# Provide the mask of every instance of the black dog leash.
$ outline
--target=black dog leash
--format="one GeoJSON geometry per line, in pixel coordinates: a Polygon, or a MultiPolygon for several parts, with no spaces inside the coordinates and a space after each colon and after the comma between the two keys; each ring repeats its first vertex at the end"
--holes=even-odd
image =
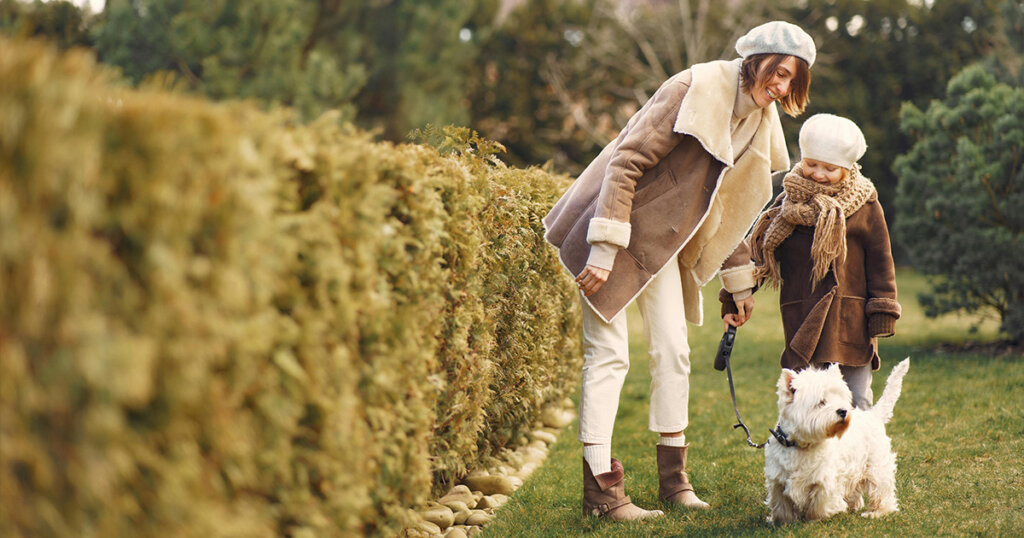
{"type": "Polygon", "coordinates": [[[733,426],[734,428],[742,428],[746,434],[746,440],[749,446],[758,449],[762,448],[766,445],[768,441],[760,444],[755,444],[751,439],[750,432],[747,426],[743,422],[738,411],[732,374],[730,358],[735,338],[736,330],[735,326],[729,326],[722,338],[720,342],[714,364],[714,368],[719,371],[726,370],[733,406],[738,423],[733,426]]]}

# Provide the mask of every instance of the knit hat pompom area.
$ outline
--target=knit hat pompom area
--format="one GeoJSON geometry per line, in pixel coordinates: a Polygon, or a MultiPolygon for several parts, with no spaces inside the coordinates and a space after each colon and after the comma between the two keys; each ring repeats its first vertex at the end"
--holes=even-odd
{"type": "Polygon", "coordinates": [[[799,143],[802,159],[812,159],[850,169],[854,168],[855,164],[866,153],[867,145],[863,133],[853,121],[846,118],[830,114],[816,114],[810,118],[802,125],[799,135],[799,143]]]}
{"type": "Polygon", "coordinates": [[[816,55],[816,48],[812,37],[798,26],[794,24],[782,21],[772,21],[755,27],[738,39],[735,48],[737,52],[744,58],[753,54],[786,54],[798,57],[806,61],[809,67],[813,65],[816,55]]]}

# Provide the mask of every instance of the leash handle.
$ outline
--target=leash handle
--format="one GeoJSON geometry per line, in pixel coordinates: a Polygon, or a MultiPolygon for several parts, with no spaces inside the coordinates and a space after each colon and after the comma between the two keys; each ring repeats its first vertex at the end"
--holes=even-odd
{"type": "Polygon", "coordinates": [[[714,368],[719,371],[725,370],[727,368],[731,354],[736,334],[736,327],[729,325],[720,342],[714,363],[714,368]]]}
{"type": "Polygon", "coordinates": [[[767,440],[763,443],[757,444],[752,441],[748,427],[744,424],[740,416],[736,400],[733,378],[731,370],[731,362],[730,358],[735,338],[736,330],[735,326],[729,326],[724,335],[720,343],[718,353],[715,360],[715,370],[719,370],[725,369],[727,373],[727,377],[729,385],[732,402],[738,423],[733,426],[734,429],[738,428],[742,428],[746,435],[746,441],[749,446],[756,449],[761,449],[767,444],[767,440]]]}

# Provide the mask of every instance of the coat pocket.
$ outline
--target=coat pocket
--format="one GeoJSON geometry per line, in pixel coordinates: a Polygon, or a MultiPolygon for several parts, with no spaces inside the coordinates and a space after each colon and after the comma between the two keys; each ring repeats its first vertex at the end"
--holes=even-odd
{"type": "Polygon", "coordinates": [[[865,312],[866,300],[860,297],[846,296],[840,297],[840,316],[839,339],[841,343],[863,346],[869,342],[869,338],[867,328],[867,318],[865,312]]]}
{"type": "Polygon", "coordinates": [[[662,165],[659,169],[650,171],[654,176],[650,182],[643,186],[645,178],[641,179],[640,184],[635,194],[632,206],[633,211],[656,199],[670,190],[675,186],[676,181],[670,167],[662,165]]]}

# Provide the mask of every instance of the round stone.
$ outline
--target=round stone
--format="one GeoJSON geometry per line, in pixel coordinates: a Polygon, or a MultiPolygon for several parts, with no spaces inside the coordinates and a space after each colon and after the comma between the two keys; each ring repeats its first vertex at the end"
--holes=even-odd
{"type": "Polygon", "coordinates": [[[434,524],[438,526],[440,530],[450,527],[454,522],[454,513],[448,506],[439,505],[420,512],[421,517],[426,521],[434,524]]]}
{"type": "Polygon", "coordinates": [[[466,532],[460,528],[456,527],[453,527],[448,529],[444,535],[444,538],[469,538],[466,532]]]}
{"type": "Polygon", "coordinates": [[[543,409],[541,416],[541,420],[545,426],[560,429],[571,423],[574,417],[574,413],[570,410],[551,406],[543,409]]]}
{"type": "Polygon", "coordinates": [[[521,486],[521,480],[516,477],[496,476],[490,476],[466,477],[466,483],[471,489],[479,491],[485,495],[489,495],[497,493],[508,495],[512,493],[517,486],[513,481],[519,480],[521,486]]]}
{"type": "Polygon", "coordinates": [[[450,500],[441,504],[448,507],[454,513],[458,513],[463,511],[467,511],[471,508],[464,501],[454,500],[450,500]]]}
{"type": "Polygon", "coordinates": [[[555,443],[557,439],[556,436],[543,430],[536,430],[530,434],[530,437],[535,440],[539,440],[549,445],[555,443]]]}
{"type": "Polygon", "coordinates": [[[454,521],[455,525],[464,525],[469,517],[472,513],[472,511],[468,509],[466,510],[457,512],[454,516],[454,521]]]}
{"type": "Polygon", "coordinates": [[[456,486],[447,494],[437,501],[439,503],[447,506],[454,502],[459,502],[464,504],[469,508],[474,508],[477,501],[477,498],[467,486],[461,484],[456,486]]]}
{"type": "Polygon", "coordinates": [[[490,522],[493,516],[488,514],[482,510],[474,510],[466,521],[465,525],[477,526],[481,526],[485,525],[490,522]]]}
{"type": "Polygon", "coordinates": [[[524,448],[522,452],[524,456],[524,460],[527,462],[534,462],[538,463],[543,461],[546,457],[547,453],[546,449],[540,449],[533,446],[529,446],[524,448]]]}
{"type": "Polygon", "coordinates": [[[411,536],[431,536],[440,535],[442,531],[440,527],[437,525],[428,521],[421,521],[409,529],[411,536]]]}
{"type": "Polygon", "coordinates": [[[528,462],[522,466],[516,474],[516,476],[523,480],[524,480],[534,471],[539,467],[539,462],[528,462]]]}

